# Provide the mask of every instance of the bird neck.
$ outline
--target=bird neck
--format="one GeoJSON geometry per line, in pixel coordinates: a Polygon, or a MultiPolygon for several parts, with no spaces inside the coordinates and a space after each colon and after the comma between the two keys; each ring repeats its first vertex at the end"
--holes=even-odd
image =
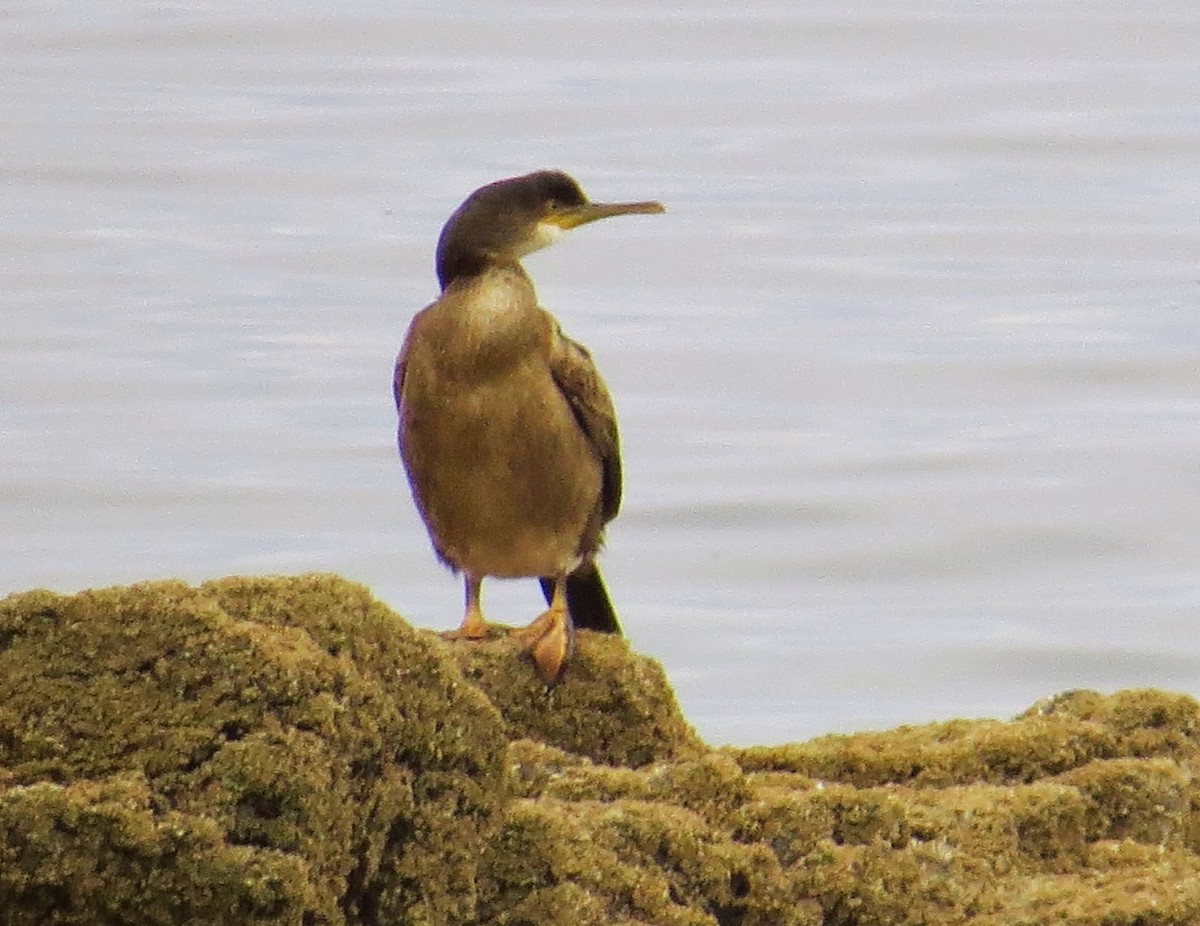
{"type": "Polygon", "coordinates": [[[500,253],[484,249],[450,248],[439,248],[436,261],[436,270],[439,283],[443,292],[449,290],[452,285],[503,270],[516,274],[528,281],[528,277],[520,263],[520,258],[538,248],[528,248],[515,252],[507,251],[500,253]]]}
{"type": "Polygon", "coordinates": [[[499,259],[489,256],[481,256],[477,261],[471,262],[469,271],[465,262],[459,265],[462,269],[442,283],[443,294],[455,291],[484,288],[491,289],[499,288],[528,291],[532,296],[533,290],[533,282],[517,259],[499,259]]]}
{"type": "Polygon", "coordinates": [[[544,324],[531,281],[517,263],[503,265],[492,264],[484,272],[455,280],[434,304],[433,309],[454,345],[453,358],[453,376],[465,382],[478,383],[508,374],[513,367],[537,349],[537,343],[544,335],[544,324]]]}
{"type": "Polygon", "coordinates": [[[485,327],[504,326],[503,319],[510,318],[514,321],[523,314],[537,308],[537,298],[532,281],[517,261],[489,263],[480,273],[455,279],[442,295],[455,297],[450,302],[485,327]]]}

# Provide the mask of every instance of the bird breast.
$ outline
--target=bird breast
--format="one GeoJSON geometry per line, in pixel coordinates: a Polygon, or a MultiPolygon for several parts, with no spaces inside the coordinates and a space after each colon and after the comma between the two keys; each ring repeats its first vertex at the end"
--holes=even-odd
{"type": "Polygon", "coordinates": [[[531,286],[517,277],[500,275],[453,286],[414,320],[403,356],[404,371],[400,397],[400,446],[415,498],[441,557],[456,567],[494,576],[552,575],[568,571],[598,543],[602,475],[600,460],[554,379],[550,364],[556,329],[552,318],[538,306],[531,286]]]}
{"type": "Polygon", "coordinates": [[[534,360],[544,362],[549,344],[548,318],[538,306],[534,292],[527,280],[510,274],[489,273],[461,288],[448,293],[432,307],[430,324],[442,329],[432,341],[444,346],[440,360],[445,361],[442,375],[479,382],[509,374],[514,367],[527,365],[534,360]]]}

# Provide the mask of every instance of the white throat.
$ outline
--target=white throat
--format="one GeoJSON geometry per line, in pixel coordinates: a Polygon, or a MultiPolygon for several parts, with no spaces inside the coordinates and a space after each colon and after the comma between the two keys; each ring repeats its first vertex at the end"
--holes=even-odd
{"type": "Polygon", "coordinates": [[[558,225],[547,222],[539,222],[535,227],[533,234],[524,253],[528,254],[551,245],[564,235],[566,230],[558,225]]]}

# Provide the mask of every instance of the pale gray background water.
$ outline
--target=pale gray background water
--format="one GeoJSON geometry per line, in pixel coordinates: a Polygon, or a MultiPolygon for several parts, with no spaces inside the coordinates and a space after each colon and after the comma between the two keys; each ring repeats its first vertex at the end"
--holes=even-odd
{"type": "MultiPolygon", "coordinates": [[[[434,563],[394,454],[390,367],[410,314],[435,295],[430,252],[443,219],[475,185],[541,166],[565,167],[597,198],[662,198],[670,213],[591,226],[528,262],[544,301],[595,354],[618,402],[626,454],[627,498],[603,561],[634,647],[662,660],[699,732],[715,742],[761,743],[961,715],[1006,716],[1062,688],[1152,685],[1200,693],[1200,462],[1200,8],[1189,2],[918,2],[603,4],[221,2],[8,3],[0,15],[0,593],[41,585],[64,591],[155,577],[333,570],[360,581],[418,624],[449,628],[460,619],[460,585],[434,563]]],[[[491,585],[486,594],[493,618],[520,623],[540,606],[533,584],[491,585]]]]}

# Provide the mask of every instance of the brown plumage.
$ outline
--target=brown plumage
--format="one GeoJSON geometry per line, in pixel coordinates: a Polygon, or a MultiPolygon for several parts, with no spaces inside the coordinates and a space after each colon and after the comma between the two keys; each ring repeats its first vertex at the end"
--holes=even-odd
{"type": "Polygon", "coordinates": [[[658,202],[603,204],[589,202],[576,182],[561,172],[543,171],[490,184],[472,193],[446,223],[439,240],[436,265],[442,295],[413,318],[396,365],[394,387],[399,419],[399,446],[415,501],[440,560],[464,574],[466,606],[462,625],[449,637],[479,639],[486,633],[479,598],[483,577],[539,577],[549,609],[516,634],[528,644],[540,676],[548,683],[558,678],[570,655],[575,627],[615,633],[621,629],[593,559],[601,544],[605,525],[618,513],[621,497],[621,466],[617,425],[611,398],[587,350],[564,335],[554,317],[539,306],[533,284],[519,262],[524,255],[552,243],[563,231],[611,215],[663,212],[658,202]]]}

